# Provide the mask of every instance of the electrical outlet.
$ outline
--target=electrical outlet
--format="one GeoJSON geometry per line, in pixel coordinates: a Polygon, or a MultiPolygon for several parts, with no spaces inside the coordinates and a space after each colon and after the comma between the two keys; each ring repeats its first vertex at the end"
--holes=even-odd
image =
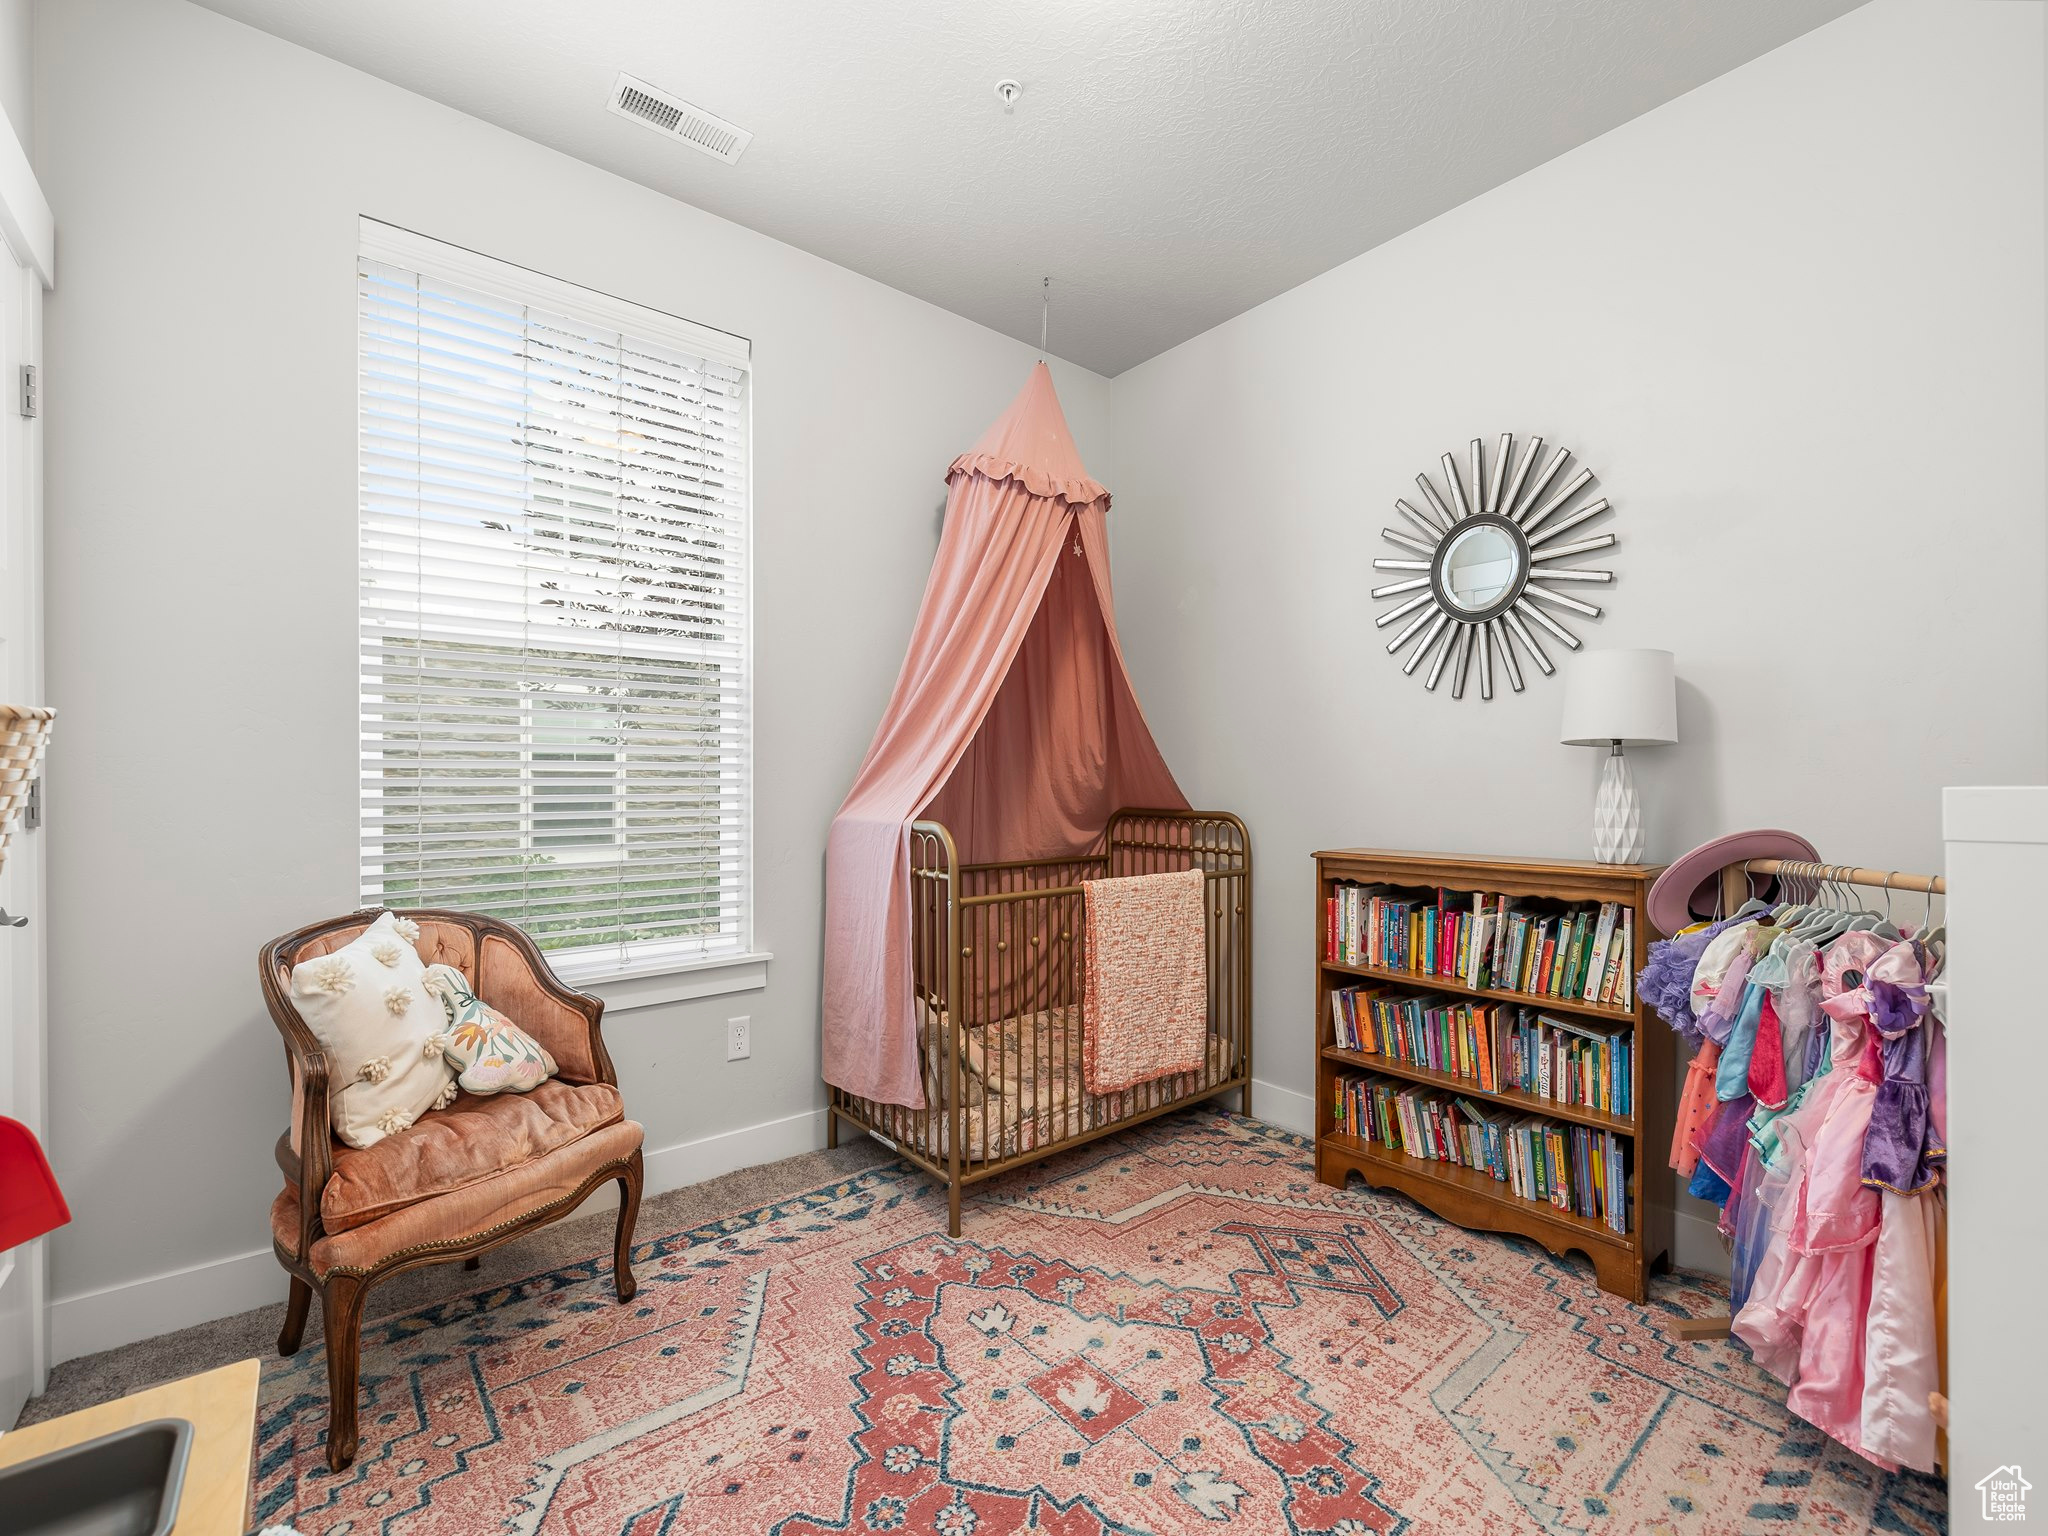
{"type": "Polygon", "coordinates": [[[728,1020],[727,1061],[746,1060],[751,1055],[750,1032],[750,1017],[742,1016],[728,1020]]]}

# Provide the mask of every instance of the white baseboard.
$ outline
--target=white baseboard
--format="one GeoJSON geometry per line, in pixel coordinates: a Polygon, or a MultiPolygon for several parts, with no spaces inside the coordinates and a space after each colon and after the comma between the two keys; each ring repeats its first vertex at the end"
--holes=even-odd
{"type": "Polygon", "coordinates": [[[821,1107],[699,1139],[645,1152],[645,1193],[654,1194],[687,1186],[740,1168],[751,1167],[824,1147],[827,1112],[821,1107]]]}
{"type": "MultiPolygon", "coordinates": [[[[264,1248],[55,1300],[50,1307],[49,1329],[52,1364],[95,1353],[283,1300],[287,1281],[270,1249],[264,1248]]],[[[654,1195],[733,1171],[823,1147],[826,1111],[818,1108],[720,1134],[645,1151],[645,1195],[654,1195]]],[[[581,1208],[594,1211],[613,1201],[614,1186],[606,1185],[581,1208]]]]}
{"type": "Polygon", "coordinates": [[[288,1280],[270,1249],[265,1248],[53,1300],[48,1313],[52,1365],[285,1299],[288,1280]]]}
{"type": "Polygon", "coordinates": [[[1314,1133],[1314,1096],[1288,1089],[1266,1081],[1253,1078],[1253,1114],[1257,1118],[1299,1135],[1311,1137],[1314,1133]]]}

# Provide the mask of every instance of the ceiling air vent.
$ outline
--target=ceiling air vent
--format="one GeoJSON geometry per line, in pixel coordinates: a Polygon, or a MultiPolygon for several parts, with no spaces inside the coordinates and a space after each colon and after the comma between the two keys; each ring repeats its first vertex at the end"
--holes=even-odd
{"type": "Polygon", "coordinates": [[[620,73],[607,107],[610,111],[729,164],[736,162],[751,141],[752,133],[631,75],[620,73]]]}

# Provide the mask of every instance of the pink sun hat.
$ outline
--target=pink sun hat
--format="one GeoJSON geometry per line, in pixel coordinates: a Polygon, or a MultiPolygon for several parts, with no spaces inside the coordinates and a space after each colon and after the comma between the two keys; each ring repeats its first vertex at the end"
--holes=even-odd
{"type": "MultiPolygon", "coordinates": [[[[1674,934],[1694,922],[1714,918],[1720,907],[1719,874],[1724,867],[1751,859],[1779,858],[1818,862],[1818,851],[1802,836],[1780,829],[1757,829],[1722,836],[1695,847],[1665,869],[1652,888],[1647,903],[1649,919],[1659,933],[1674,934]]],[[[1750,894],[1759,899],[1774,900],[1779,884],[1775,876],[1759,874],[1749,877],[1750,894]]]]}

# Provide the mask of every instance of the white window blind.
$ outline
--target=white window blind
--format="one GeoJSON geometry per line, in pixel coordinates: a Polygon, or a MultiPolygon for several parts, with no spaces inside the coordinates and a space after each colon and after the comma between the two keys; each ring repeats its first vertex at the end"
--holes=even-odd
{"type": "Polygon", "coordinates": [[[358,274],[362,894],[369,903],[478,910],[514,921],[582,976],[670,969],[750,952],[751,776],[747,349],[739,339],[365,220],[358,274]]]}

